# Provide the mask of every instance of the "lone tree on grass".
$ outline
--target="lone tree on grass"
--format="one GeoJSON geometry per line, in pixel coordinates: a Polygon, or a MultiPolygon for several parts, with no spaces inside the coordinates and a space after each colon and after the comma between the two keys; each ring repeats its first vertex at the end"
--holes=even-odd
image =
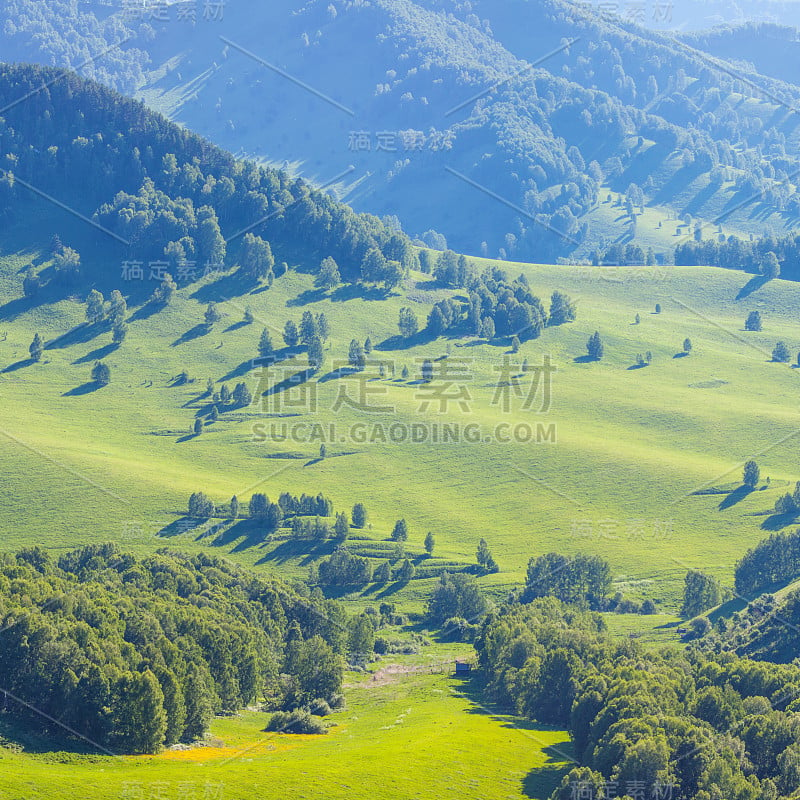
{"type": "Polygon", "coordinates": [[[432,361],[428,359],[425,359],[422,365],[421,374],[422,381],[426,383],[430,383],[433,379],[434,375],[434,366],[432,361]]]}
{"type": "Polygon", "coordinates": [[[400,519],[395,524],[391,535],[391,539],[396,542],[405,542],[408,538],[408,528],[405,519],[400,519]]]}
{"type": "Polygon", "coordinates": [[[690,339],[686,338],[683,343],[683,352],[687,355],[691,352],[692,348],[692,343],[690,339]]]}
{"type": "Polygon", "coordinates": [[[91,377],[94,382],[101,386],[106,386],[110,381],[110,369],[106,363],[99,361],[92,367],[91,377]]]}
{"type": "Polygon", "coordinates": [[[307,357],[309,365],[315,372],[322,368],[324,361],[324,353],[321,339],[317,336],[314,336],[308,344],[307,349],[307,357]]]}
{"type": "Polygon", "coordinates": [[[748,331],[758,332],[762,330],[762,319],[759,311],[752,311],[745,320],[745,330],[748,331]]]}
{"type": "Polygon", "coordinates": [[[360,529],[365,527],[367,519],[367,510],[363,503],[357,503],[353,506],[351,518],[353,526],[360,529]]]}
{"type": "Polygon", "coordinates": [[[44,343],[38,332],[36,333],[29,349],[30,356],[32,360],[38,362],[41,358],[44,348],[44,343]]]}
{"type": "Polygon", "coordinates": [[[351,366],[359,370],[364,369],[366,362],[366,358],[363,346],[357,340],[353,339],[349,345],[348,360],[351,366]]]}
{"type": "Polygon", "coordinates": [[[264,328],[259,341],[258,349],[259,355],[263,358],[267,358],[273,355],[274,349],[268,329],[264,328]]]}
{"type": "Polygon", "coordinates": [[[425,538],[424,543],[424,547],[426,552],[428,556],[432,556],[434,550],[435,544],[435,538],[433,532],[428,532],[425,538]]]}
{"type": "Polygon", "coordinates": [[[203,431],[204,427],[204,423],[202,418],[199,417],[195,419],[193,429],[194,435],[200,435],[203,431]]]}
{"type": "Polygon", "coordinates": [[[115,324],[112,330],[112,340],[115,345],[121,344],[127,336],[128,326],[124,321],[115,324]]]}
{"type": "Polygon", "coordinates": [[[217,308],[216,303],[213,302],[209,302],[204,315],[204,323],[207,330],[211,330],[214,324],[220,320],[221,316],[217,308]]]}
{"type": "Polygon", "coordinates": [[[787,363],[791,360],[791,353],[785,342],[779,341],[775,346],[772,353],[772,360],[776,362],[787,363]]]}
{"type": "Polygon", "coordinates": [[[596,331],[589,339],[587,343],[587,350],[590,358],[596,361],[602,359],[604,352],[604,347],[599,332],[596,331]]]}
{"type": "Polygon", "coordinates": [[[743,484],[748,487],[753,488],[758,484],[760,477],[760,470],[757,464],[754,460],[749,460],[744,464],[743,475],[743,484]]]}

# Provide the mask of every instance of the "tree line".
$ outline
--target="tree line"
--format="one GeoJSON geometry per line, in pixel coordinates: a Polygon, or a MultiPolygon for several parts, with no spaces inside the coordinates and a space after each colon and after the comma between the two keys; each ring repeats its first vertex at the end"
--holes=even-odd
{"type": "Polygon", "coordinates": [[[750,800],[787,797],[796,791],[800,746],[800,666],[764,664],[728,653],[717,655],[693,649],[683,653],[646,648],[633,641],[610,638],[598,613],[577,610],[554,598],[540,598],[527,605],[508,605],[488,616],[475,643],[489,698],[541,724],[564,727],[570,731],[577,765],[566,774],[551,800],[571,800],[579,789],[584,797],[604,797],[609,784],[630,796],[653,797],[659,786],[676,798],[750,800]]]}
{"type": "Polygon", "coordinates": [[[4,645],[0,654],[0,682],[8,694],[4,703],[19,720],[55,738],[70,730],[78,737],[116,753],[152,753],[177,742],[189,742],[203,735],[214,713],[231,713],[253,702],[289,709],[320,699],[333,704],[341,688],[344,659],[348,654],[348,617],[341,606],[318,595],[304,595],[282,583],[256,577],[220,559],[202,554],[189,556],[164,549],[141,559],[110,545],[92,545],[64,554],[56,562],[40,547],[0,556],[0,625],[4,630],[4,645]]]}

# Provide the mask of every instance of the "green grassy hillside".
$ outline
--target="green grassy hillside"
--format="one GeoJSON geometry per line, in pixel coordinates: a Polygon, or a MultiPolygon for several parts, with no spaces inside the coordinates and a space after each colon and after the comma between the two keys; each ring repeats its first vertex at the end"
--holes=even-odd
{"type": "MultiPolygon", "coordinates": [[[[511,355],[508,347],[467,338],[427,341],[402,349],[392,323],[402,305],[412,305],[421,318],[445,292],[418,273],[386,301],[340,290],[331,297],[313,294],[311,277],[291,270],[267,292],[219,304],[224,318],[207,334],[197,335],[205,304],[182,290],[172,306],[149,318],[133,313],[128,337],[118,350],[110,346],[110,334],[79,330],[84,306],[75,299],[17,314],[14,298],[20,295],[22,255],[2,261],[0,344],[4,492],[0,514],[7,549],[35,542],[55,550],[110,538],[138,551],[168,543],[185,549],[213,547],[248,565],[300,576],[331,548],[287,541],[288,531],[262,542],[251,538],[246,525],[180,528],[189,493],[202,489],[219,502],[261,490],[276,499],[280,491],[325,493],[341,511],[363,501],[369,512],[368,540],[387,540],[394,521],[403,516],[410,526],[409,551],[420,554],[426,531],[435,532],[437,562],[472,563],[479,538],[486,538],[502,570],[483,581],[499,593],[522,580],[528,557],[551,550],[594,552],[607,558],[626,593],[654,597],[667,611],[676,611],[685,570],[700,567],[730,585],[735,559],[764,536],[774,499],[799,477],[795,461],[797,370],[770,361],[771,349],[780,338],[797,352],[800,336],[795,319],[800,287],[777,280],[740,301],[735,300],[747,276],[720,270],[689,268],[660,270],[506,265],[512,274],[522,271],[542,298],[559,288],[578,300],[578,321],[546,332],[511,355]],[[285,405],[301,396],[296,389],[262,399],[261,392],[305,367],[285,362],[264,376],[250,365],[262,327],[270,327],[276,342],[285,321],[307,310],[326,312],[333,332],[320,378],[307,386],[318,407],[285,405]],[[255,398],[252,408],[224,414],[200,436],[189,435],[209,377],[218,383],[247,380],[255,398]],[[375,342],[373,358],[395,366],[395,379],[372,368],[370,381],[333,374],[336,359],[345,359],[351,338],[375,342]],[[554,366],[551,407],[542,414],[543,391],[524,409],[533,375],[518,379],[519,389],[502,388],[504,358],[519,376],[524,358],[532,371],[547,355],[554,366]],[[434,386],[470,399],[446,402],[443,415],[417,382],[423,358],[445,358],[438,363],[434,386]],[[744,497],[726,494],[739,485],[742,461],[755,456],[770,484],[744,497]],[[428,425],[425,443],[388,441],[393,423],[428,425]],[[587,337],[597,329],[604,339],[606,354],[600,363],[583,363],[587,337]],[[112,367],[111,385],[97,389],[90,384],[91,365],[100,356],[112,367]],[[392,413],[356,410],[336,399],[343,390],[354,401],[363,389],[367,404],[388,406],[392,413]],[[27,347],[37,330],[49,342],[41,363],[26,364],[27,347]],[[461,441],[445,443],[429,439],[445,423],[460,426],[461,441]],[[757,308],[765,319],[763,333],[743,333],[744,317],[757,308]],[[272,441],[290,423],[301,423],[302,440],[272,441]],[[633,370],[636,354],[652,352],[652,365],[633,370]],[[440,371],[447,362],[457,373],[448,389],[440,371]],[[694,343],[690,357],[676,357],[686,337],[694,343]],[[502,442],[518,425],[525,442],[502,442]],[[253,311],[255,323],[241,326],[245,304],[253,311]],[[176,386],[173,379],[185,370],[193,382],[176,386]],[[464,431],[479,432],[479,442],[465,441],[464,431]],[[318,460],[321,442],[327,444],[328,458],[318,460]],[[317,422],[325,436],[313,436],[317,422]]],[[[393,594],[419,609],[430,582],[416,579],[407,585],[368,589],[361,602],[393,594]]],[[[356,542],[353,549],[380,556],[379,546],[356,542]]]]}

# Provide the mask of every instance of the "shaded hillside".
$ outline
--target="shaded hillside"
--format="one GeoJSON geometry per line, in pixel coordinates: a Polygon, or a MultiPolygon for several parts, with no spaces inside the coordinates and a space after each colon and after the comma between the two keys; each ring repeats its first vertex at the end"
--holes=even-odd
{"type": "MultiPolygon", "coordinates": [[[[800,100],[798,88],[739,69],[672,38],[561,0],[451,3],[447,0],[378,0],[356,4],[311,0],[301,7],[281,0],[254,8],[229,2],[221,19],[199,14],[193,23],[168,6],[163,19],[128,14],[118,23],[137,35],[126,47],[145,48],[152,63],[138,93],[146,102],[234,152],[285,165],[323,183],[347,171],[346,197],[359,209],[399,218],[405,229],[434,246],[449,245],[461,251],[521,258],[586,257],[594,247],[645,238],[669,258],[676,227],[665,222],[680,215],[706,222],[725,222],[736,232],[779,231],[796,223],[792,166],[798,153],[797,117],[788,109],[800,100]],[[639,202],[661,210],[658,222],[640,219],[639,202]],[[623,196],[619,213],[606,204],[609,188],[623,196]],[[633,183],[633,209],[623,201],[633,183]]],[[[88,4],[100,17],[108,7],[88,4]]]]}

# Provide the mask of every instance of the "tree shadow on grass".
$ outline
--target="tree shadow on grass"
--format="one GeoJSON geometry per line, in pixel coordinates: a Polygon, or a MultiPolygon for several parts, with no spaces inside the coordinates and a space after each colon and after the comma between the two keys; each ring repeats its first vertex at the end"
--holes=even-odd
{"type": "Polygon", "coordinates": [[[321,301],[326,297],[326,290],[322,289],[309,289],[302,292],[296,297],[287,302],[287,307],[298,307],[321,301]]]}
{"type": "Polygon", "coordinates": [[[754,292],[765,285],[768,279],[761,275],[754,275],[745,286],[740,289],[736,296],[735,300],[741,300],[746,298],[754,292]]]}
{"type": "Polygon", "coordinates": [[[587,354],[587,355],[578,356],[573,359],[574,363],[582,364],[595,362],[597,359],[587,354]]]}
{"type": "Polygon", "coordinates": [[[771,531],[779,531],[788,526],[796,523],[800,515],[797,513],[790,513],[786,514],[772,514],[760,525],[761,529],[771,531]]]}
{"type": "Polygon", "coordinates": [[[394,294],[392,290],[387,291],[376,287],[366,287],[360,284],[343,284],[329,295],[331,302],[344,302],[354,299],[361,299],[367,301],[379,301],[386,300],[394,294]]]}
{"type": "Polygon", "coordinates": [[[752,487],[743,484],[727,494],[727,495],[718,506],[718,510],[723,511],[737,504],[754,491],[752,487]]]}
{"type": "Polygon", "coordinates": [[[95,349],[72,362],[75,365],[101,360],[114,352],[119,348],[119,344],[112,342],[95,349]]]}
{"type": "Polygon", "coordinates": [[[128,322],[132,322],[146,320],[165,308],[165,303],[146,302],[129,317],[128,322]]]}
{"type": "Polygon", "coordinates": [[[66,348],[74,345],[87,343],[107,330],[107,325],[103,322],[101,323],[83,323],[75,327],[45,344],[45,349],[49,350],[66,348]]]}
{"type": "Polygon", "coordinates": [[[187,533],[191,532],[204,525],[207,520],[187,516],[183,516],[175,520],[162,528],[157,532],[156,536],[160,538],[170,538],[187,533]]]}
{"type": "Polygon", "coordinates": [[[679,359],[687,357],[690,354],[682,351],[677,353],[673,355],[673,359],[679,359]]]}
{"type": "Polygon", "coordinates": [[[171,344],[172,348],[194,340],[208,334],[211,330],[203,323],[199,323],[187,331],[171,344]]]}
{"type": "Polygon", "coordinates": [[[334,540],[296,539],[289,539],[282,542],[259,560],[258,565],[273,563],[281,565],[292,559],[299,559],[302,566],[306,566],[314,561],[332,554],[338,545],[334,540]]]}
{"type": "Polygon", "coordinates": [[[37,362],[33,358],[28,358],[16,362],[6,367],[0,372],[7,373],[14,372],[18,370],[26,367],[31,366],[37,362]]]}
{"type": "Polygon", "coordinates": [[[89,381],[62,394],[63,397],[70,397],[87,395],[103,388],[104,384],[94,381],[89,381]]]}
{"type": "Polygon", "coordinates": [[[259,359],[249,359],[242,362],[219,379],[217,382],[222,383],[242,377],[255,368],[260,365],[263,365],[263,361],[259,359]]]}
{"type": "Polygon", "coordinates": [[[253,324],[244,320],[239,320],[241,321],[232,324],[223,330],[223,333],[227,333],[234,332],[251,324],[253,324]]]}

